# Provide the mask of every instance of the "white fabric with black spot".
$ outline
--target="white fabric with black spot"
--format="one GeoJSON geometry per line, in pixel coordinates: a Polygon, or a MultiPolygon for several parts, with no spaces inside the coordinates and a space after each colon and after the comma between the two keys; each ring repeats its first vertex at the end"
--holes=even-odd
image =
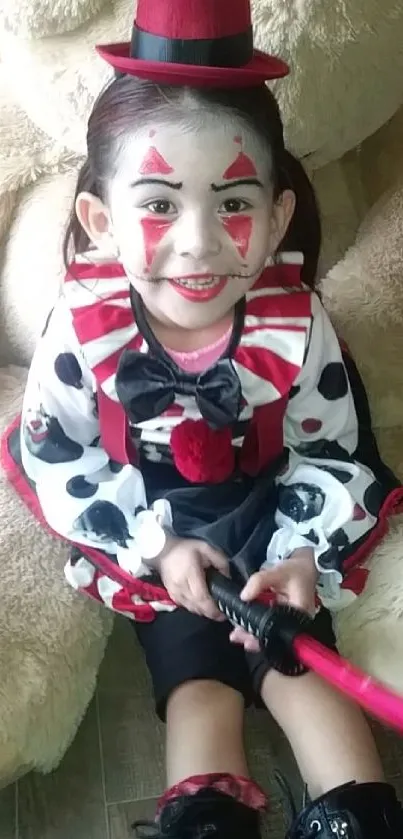
{"type": "MultiPolygon", "coordinates": [[[[144,482],[140,471],[132,465],[123,466],[112,461],[99,444],[100,432],[95,400],[96,382],[86,363],[72,325],[71,313],[61,297],[53,311],[44,334],[38,344],[30,370],[23,405],[21,428],[21,450],[23,466],[28,476],[34,483],[43,514],[54,531],[73,542],[97,548],[115,554],[126,570],[136,574],[143,569],[142,559],[151,558],[152,551],[159,553],[165,541],[163,526],[173,524],[168,503],[161,500],[148,511],[144,482]]],[[[83,566],[83,575],[88,574],[88,568],[83,566]]]]}
{"type": "Polygon", "coordinates": [[[341,551],[354,551],[354,544],[376,525],[376,504],[371,503],[371,497],[377,493],[377,483],[372,472],[353,458],[358,442],[358,425],[354,403],[336,334],[318,298],[313,295],[313,321],[308,353],[290,398],[284,424],[285,445],[289,451],[288,468],[278,479],[279,501],[275,517],[277,528],[268,546],[265,566],[269,567],[288,558],[294,551],[302,547],[309,547],[313,550],[317,567],[321,574],[321,588],[336,599],[342,578],[340,556],[341,551]]]}

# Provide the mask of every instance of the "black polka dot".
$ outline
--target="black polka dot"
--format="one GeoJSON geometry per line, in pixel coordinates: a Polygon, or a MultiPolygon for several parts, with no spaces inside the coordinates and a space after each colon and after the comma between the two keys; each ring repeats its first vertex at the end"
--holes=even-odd
{"type": "Polygon", "coordinates": [[[342,484],[345,484],[352,480],[352,474],[346,470],[340,469],[334,467],[318,466],[324,471],[325,471],[331,475],[342,484]]]}
{"type": "Polygon", "coordinates": [[[57,377],[62,383],[79,389],[83,389],[82,374],[82,370],[76,358],[73,353],[60,353],[55,360],[54,367],[57,377]]]}
{"type": "Polygon", "coordinates": [[[348,393],[348,381],[346,371],[344,365],[340,362],[330,362],[323,370],[318,385],[318,391],[326,400],[333,401],[343,398],[348,393]]]}
{"type": "Polygon", "coordinates": [[[336,547],[331,547],[325,552],[319,556],[318,561],[320,567],[327,570],[339,570],[340,564],[339,552],[336,547]]]}
{"type": "Polygon", "coordinates": [[[117,474],[121,472],[123,468],[122,464],[112,459],[109,459],[109,467],[110,471],[114,474],[117,474]]]}
{"type": "Polygon", "coordinates": [[[346,548],[349,544],[349,539],[345,531],[341,528],[337,529],[329,538],[329,543],[334,547],[341,549],[346,548]]]}
{"type": "Polygon", "coordinates": [[[300,393],[301,387],[298,385],[296,386],[291,387],[289,394],[289,399],[291,399],[298,395],[299,391],[300,393]]]}
{"type": "Polygon", "coordinates": [[[307,539],[309,541],[313,544],[318,545],[320,540],[319,539],[319,538],[313,529],[311,529],[308,534],[303,534],[303,538],[307,539]]]}
{"type": "Polygon", "coordinates": [[[94,440],[90,443],[90,447],[96,448],[99,447],[100,441],[100,436],[98,436],[94,438],[94,440]]]}
{"type": "Polygon", "coordinates": [[[75,498],[81,499],[93,497],[96,493],[98,488],[98,484],[91,483],[86,480],[84,476],[80,475],[81,476],[76,476],[68,481],[66,485],[66,489],[69,495],[75,498]]]}
{"type": "Polygon", "coordinates": [[[367,511],[372,515],[376,517],[379,513],[381,507],[384,500],[384,492],[382,487],[379,482],[375,481],[369,486],[365,492],[364,497],[364,504],[367,511]]]}

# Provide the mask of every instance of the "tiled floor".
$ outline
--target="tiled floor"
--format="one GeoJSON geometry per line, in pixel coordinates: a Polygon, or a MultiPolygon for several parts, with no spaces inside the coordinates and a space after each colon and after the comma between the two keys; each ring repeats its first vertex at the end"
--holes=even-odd
{"type": "MultiPolygon", "coordinates": [[[[131,836],[130,826],[134,819],[152,817],[156,798],[161,791],[163,783],[163,730],[154,716],[146,671],[136,648],[132,628],[123,621],[118,623],[101,670],[97,694],[73,744],[58,770],[47,776],[32,774],[22,779],[17,785],[0,792],[0,839],[127,839],[131,836]]],[[[297,777],[288,748],[283,738],[263,712],[249,712],[247,724],[247,739],[252,771],[257,780],[270,790],[271,801],[270,822],[270,839],[284,839],[284,827],[281,805],[273,777],[273,767],[280,767],[297,784],[297,777]]],[[[380,732],[380,743],[390,777],[399,787],[402,796],[403,741],[388,733],[380,732]]]]}

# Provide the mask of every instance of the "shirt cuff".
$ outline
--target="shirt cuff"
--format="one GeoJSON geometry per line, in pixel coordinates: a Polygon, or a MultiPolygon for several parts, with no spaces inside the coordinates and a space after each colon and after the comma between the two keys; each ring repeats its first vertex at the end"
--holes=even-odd
{"type": "Polygon", "coordinates": [[[137,577],[146,575],[150,573],[150,569],[146,563],[160,555],[165,545],[167,530],[172,531],[173,521],[171,507],[167,499],[157,499],[148,510],[142,510],[135,517],[130,529],[130,543],[127,548],[118,547],[116,555],[117,561],[121,568],[132,575],[137,577]]]}

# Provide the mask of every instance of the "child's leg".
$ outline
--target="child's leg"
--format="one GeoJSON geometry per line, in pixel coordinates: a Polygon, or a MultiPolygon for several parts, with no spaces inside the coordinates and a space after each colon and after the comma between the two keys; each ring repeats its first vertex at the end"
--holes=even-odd
{"type": "Polygon", "coordinates": [[[311,673],[298,677],[287,677],[275,671],[269,671],[263,680],[261,692],[264,703],[286,735],[291,745],[302,776],[308,787],[311,797],[316,797],[335,787],[351,781],[362,782],[383,780],[383,771],[373,738],[367,723],[358,707],[352,704],[315,675],[311,673]]]}
{"type": "Polygon", "coordinates": [[[214,824],[217,837],[260,839],[260,811],[265,805],[265,797],[262,791],[250,780],[243,747],[243,725],[244,707],[253,697],[250,675],[243,649],[234,647],[229,640],[230,627],[224,623],[216,622],[177,608],[173,613],[161,613],[153,623],[136,626],[137,635],[143,647],[153,683],[157,713],[167,726],[167,790],[158,803],[156,819],[160,835],[183,837],[210,835],[209,825],[214,824]]]}
{"type": "Polygon", "coordinates": [[[168,700],[166,716],[167,728],[167,784],[171,786],[192,775],[205,775],[213,773],[225,773],[249,777],[243,744],[243,732],[244,700],[240,693],[218,682],[199,680],[184,683],[173,692],[168,700]]]}
{"type": "Polygon", "coordinates": [[[271,671],[263,679],[261,691],[265,704],[284,731],[292,747],[303,778],[307,784],[311,799],[296,816],[286,835],[286,839],[310,839],[317,835],[328,839],[400,839],[403,835],[403,811],[393,787],[384,781],[382,766],[369,728],[360,710],[312,673],[293,678],[271,671]]]}

